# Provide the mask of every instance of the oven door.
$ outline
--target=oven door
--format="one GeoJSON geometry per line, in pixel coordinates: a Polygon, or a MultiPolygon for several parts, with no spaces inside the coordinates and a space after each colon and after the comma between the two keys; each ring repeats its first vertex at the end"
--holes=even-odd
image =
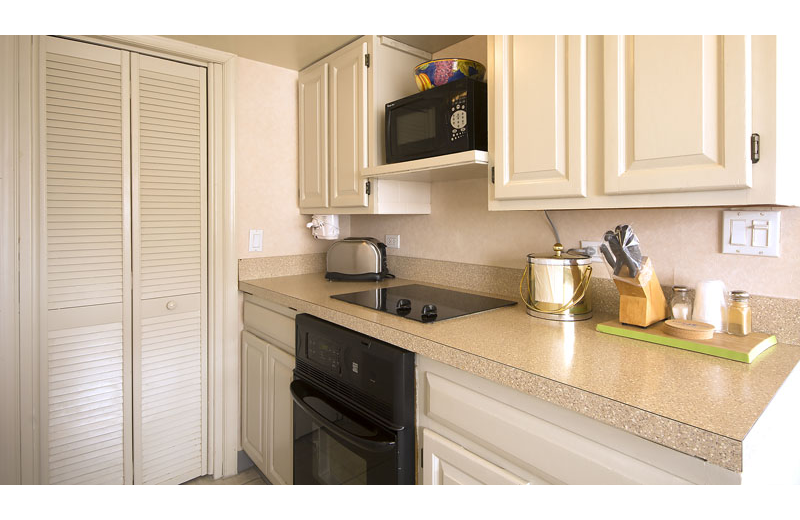
{"type": "Polygon", "coordinates": [[[386,111],[386,155],[387,163],[401,162],[451,153],[460,143],[453,142],[449,124],[452,93],[449,89],[438,87],[442,90],[433,89],[425,92],[425,97],[416,97],[406,102],[397,103],[386,111]]]}
{"type": "Polygon", "coordinates": [[[289,385],[294,403],[294,484],[398,484],[397,434],[378,425],[342,404],[305,381],[296,379],[289,385]]]}

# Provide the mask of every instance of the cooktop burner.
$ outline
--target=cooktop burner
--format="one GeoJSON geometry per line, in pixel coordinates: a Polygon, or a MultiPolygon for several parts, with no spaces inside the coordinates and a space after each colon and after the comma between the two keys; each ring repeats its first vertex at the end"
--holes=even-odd
{"type": "Polygon", "coordinates": [[[331,295],[332,298],[426,323],[436,321],[440,321],[452,318],[516,304],[512,301],[482,296],[417,284],[382,288],[343,294],[331,295]]]}

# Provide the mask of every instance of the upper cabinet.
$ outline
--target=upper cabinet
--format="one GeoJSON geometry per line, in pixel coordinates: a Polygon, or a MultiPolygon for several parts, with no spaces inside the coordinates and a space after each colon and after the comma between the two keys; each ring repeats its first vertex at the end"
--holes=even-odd
{"type": "Polygon", "coordinates": [[[772,36],[489,36],[490,159],[495,178],[489,180],[489,210],[564,209],[736,205],[798,205],[800,197],[793,175],[790,143],[781,114],[791,90],[776,83],[776,38],[772,36]],[[760,160],[753,158],[751,147],[754,134],[758,136],[760,160]]]}
{"type": "Polygon", "coordinates": [[[374,36],[365,36],[300,72],[298,80],[299,154],[298,203],[302,214],[381,214],[430,213],[430,184],[423,182],[409,182],[368,178],[364,174],[368,167],[382,162],[384,103],[415,93],[416,88],[411,72],[414,66],[425,59],[424,53],[385,39],[374,36]]]}
{"type": "Polygon", "coordinates": [[[604,148],[605,156],[604,179],[605,192],[611,194],[743,189],[752,187],[752,171],[750,155],[751,124],[751,53],[750,36],[605,36],[604,41],[604,148]]]}
{"type": "Polygon", "coordinates": [[[585,197],[587,193],[586,148],[586,36],[499,36],[494,39],[493,59],[494,65],[490,81],[490,102],[493,106],[495,183],[494,194],[497,200],[526,198],[537,199],[560,197],[585,197]]]}

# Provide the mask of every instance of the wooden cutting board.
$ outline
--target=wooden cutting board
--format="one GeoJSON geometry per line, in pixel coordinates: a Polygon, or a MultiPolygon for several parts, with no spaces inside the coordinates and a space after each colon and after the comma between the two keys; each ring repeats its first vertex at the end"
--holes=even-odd
{"type": "Polygon", "coordinates": [[[752,333],[747,336],[742,337],[721,333],[715,333],[713,339],[703,340],[688,340],[669,335],[664,330],[666,323],[662,321],[645,328],[621,324],[618,320],[612,320],[597,325],[596,329],[600,332],[687,350],[706,354],[736,361],[751,363],[759,355],[771,346],[777,344],[776,336],[762,333],[752,333]]]}

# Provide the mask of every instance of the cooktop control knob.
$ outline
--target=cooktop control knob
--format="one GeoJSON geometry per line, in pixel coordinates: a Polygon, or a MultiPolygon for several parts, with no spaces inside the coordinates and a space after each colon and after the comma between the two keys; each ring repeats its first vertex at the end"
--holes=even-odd
{"type": "Polygon", "coordinates": [[[422,307],[421,316],[423,321],[432,321],[436,319],[438,314],[437,313],[437,309],[436,305],[432,304],[427,304],[422,307]]]}
{"type": "Polygon", "coordinates": [[[398,299],[396,306],[396,311],[398,315],[403,316],[407,315],[411,310],[411,301],[408,299],[398,299]]]}

